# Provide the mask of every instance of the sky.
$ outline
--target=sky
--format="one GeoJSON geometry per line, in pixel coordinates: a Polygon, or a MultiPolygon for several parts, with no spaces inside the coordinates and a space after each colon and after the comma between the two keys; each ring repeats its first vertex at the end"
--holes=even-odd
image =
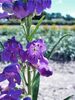
{"type": "Polygon", "coordinates": [[[52,0],[52,3],[51,8],[46,10],[46,11],[50,13],[55,12],[59,12],[63,15],[69,14],[74,17],[75,17],[75,0],[52,0]]]}

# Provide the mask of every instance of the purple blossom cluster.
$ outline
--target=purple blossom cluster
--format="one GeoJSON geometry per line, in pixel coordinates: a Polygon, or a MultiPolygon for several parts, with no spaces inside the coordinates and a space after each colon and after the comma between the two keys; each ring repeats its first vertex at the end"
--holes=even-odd
{"type": "MultiPolygon", "coordinates": [[[[11,62],[11,65],[8,66],[4,68],[4,69],[2,73],[0,73],[0,82],[5,81],[3,80],[8,80],[9,83],[7,88],[5,89],[1,89],[1,93],[0,96],[1,100],[5,100],[4,98],[8,98],[7,100],[19,100],[21,93],[22,95],[22,90],[18,89],[17,90],[15,89],[16,85],[16,84],[20,85],[21,81],[20,71],[21,67],[18,63],[19,63],[18,59],[20,59],[23,61],[21,62],[27,63],[33,68],[37,69],[39,73],[43,76],[47,76],[45,77],[51,76],[53,72],[52,71],[49,67],[48,64],[48,60],[45,56],[44,58],[44,54],[46,50],[46,46],[43,40],[41,39],[35,40],[31,42],[28,43],[26,47],[26,50],[23,50],[23,48],[20,42],[19,42],[14,38],[16,37],[12,37],[12,38],[7,40],[4,44],[4,49],[1,55],[2,56],[2,60],[4,61],[11,62]]],[[[27,97],[23,100],[31,100],[31,98],[27,97]]]]}
{"type": "Polygon", "coordinates": [[[7,39],[9,40],[5,42],[4,45],[4,49],[2,53],[2,60],[5,61],[14,63],[18,62],[18,60],[20,57],[22,61],[22,58],[23,58],[24,61],[24,57],[21,56],[25,55],[24,54],[23,48],[21,44],[22,43],[20,43],[14,39],[16,38],[14,37],[11,38],[13,39],[7,39]]]}
{"type": "Polygon", "coordinates": [[[0,86],[0,100],[19,100],[20,94],[21,96],[22,90],[21,89],[17,89],[16,91],[15,87],[17,83],[18,84],[20,85],[21,81],[21,79],[18,69],[19,71],[19,66],[20,68],[19,64],[12,64],[6,67],[5,68],[1,74],[0,72],[0,82],[5,81],[3,80],[8,80],[9,83],[7,87],[5,88],[1,88],[0,86]]]}
{"type": "Polygon", "coordinates": [[[11,15],[16,16],[16,17],[21,19],[34,13],[39,14],[45,9],[48,8],[50,8],[51,4],[51,0],[0,0],[0,3],[2,3],[2,9],[5,11],[2,13],[0,13],[0,18],[10,17],[9,16],[11,15]]]}
{"type": "MultiPolygon", "coordinates": [[[[15,63],[13,64],[12,64],[6,67],[5,68],[1,74],[0,72],[0,82],[5,81],[3,80],[8,80],[9,83],[7,87],[3,88],[0,86],[0,100],[20,100],[20,97],[22,93],[22,89],[20,89],[16,88],[16,84],[20,85],[21,83],[20,70],[20,65],[16,63],[15,63]]],[[[31,98],[30,97],[26,97],[22,100],[31,100],[31,98]]]]}
{"type": "Polygon", "coordinates": [[[18,59],[21,59],[23,63],[24,62],[28,62],[32,67],[37,69],[41,75],[45,76],[49,76],[52,75],[52,71],[51,70],[48,66],[48,60],[45,56],[44,58],[44,54],[46,50],[46,46],[43,40],[41,39],[35,40],[31,42],[28,43],[26,47],[26,50],[23,50],[23,48],[21,44],[21,43],[16,40],[15,41],[15,37],[10,38],[12,39],[7,39],[9,40],[5,42],[4,45],[4,49],[1,55],[2,56],[2,60],[5,61],[13,63],[18,63],[18,59]]]}

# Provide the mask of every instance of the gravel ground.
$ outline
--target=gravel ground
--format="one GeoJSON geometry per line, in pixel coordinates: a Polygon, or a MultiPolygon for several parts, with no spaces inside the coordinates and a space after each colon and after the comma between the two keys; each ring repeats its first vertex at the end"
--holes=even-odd
{"type": "MultiPolygon", "coordinates": [[[[51,61],[50,60],[50,65],[53,69],[54,74],[53,75],[53,76],[47,78],[45,77],[41,77],[40,88],[39,93],[38,100],[63,100],[67,97],[71,95],[74,95],[75,95],[75,62],[63,63],[58,63],[51,61]]],[[[69,100],[75,100],[75,97],[74,96],[69,100]]]]}
{"type": "MultiPolygon", "coordinates": [[[[67,97],[71,95],[75,95],[75,62],[63,63],[59,63],[51,61],[50,62],[50,66],[51,66],[53,70],[53,74],[52,76],[47,78],[46,77],[42,77],[41,75],[41,79],[39,93],[38,100],[63,100],[67,97]]],[[[3,70],[3,66],[5,66],[0,64],[0,73],[2,68],[3,70]]],[[[73,99],[69,99],[71,100],[75,100],[75,97],[71,98],[73,99]]]]}

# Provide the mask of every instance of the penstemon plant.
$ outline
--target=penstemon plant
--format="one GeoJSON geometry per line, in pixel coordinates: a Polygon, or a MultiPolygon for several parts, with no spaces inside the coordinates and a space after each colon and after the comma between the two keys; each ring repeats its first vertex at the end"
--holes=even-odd
{"type": "Polygon", "coordinates": [[[2,73],[0,73],[0,82],[7,80],[8,82],[8,86],[4,88],[3,89],[0,85],[0,100],[37,100],[39,88],[40,79],[40,75],[47,77],[51,76],[53,73],[51,69],[50,67],[49,69],[48,63],[49,63],[47,58],[43,56],[46,50],[46,45],[43,39],[33,40],[34,36],[34,33],[36,33],[36,32],[40,25],[43,20],[44,16],[41,18],[36,26],[36,27],[33,31],[33,32],[29,31],[31,30],[32,20],[33,15],[37,14],[35,15],[41,14],[44,9],[49,8],[50,8],[51,4],[51,0],[0,0],[0,1],[2,8],[5,11],[2,13],[0,13],[0,19],[3,18],[14,16],[19,20],[20,20],[22,27],[23,25],[24,32],[24,36],[27,42],[27,44],[24,49],[21,43],[15,39],[15,36],[10,39],[9,39],[2,45],[3,49],[1,53],[1,57],[2,61],[7,62],[8,62],[9,65],[5,67],[2,73]]]}

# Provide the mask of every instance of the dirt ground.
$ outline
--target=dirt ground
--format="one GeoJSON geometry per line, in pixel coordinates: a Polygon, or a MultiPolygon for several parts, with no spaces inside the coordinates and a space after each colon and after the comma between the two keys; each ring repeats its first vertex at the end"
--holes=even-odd
{"type": "MultiPolygon", "coordinates": [[[[50,62],[49,66],[51,66],[53,70],[53,75],[49,77],[48,78],[44,77],[41,76],[41,79],[39,93],[38,100],[63,100],[67,97],[73,95],[75,95],[75,62],[63,63],[59,63],[51,61],[50,62]]],[[[2,69],[3,65],[0,64],[1,66],[0,65],[0,70],[2,69]]],[[[75,100],[75,97],[74,97],[69,100],[75,100]]]]}
{"type": "MultiPolygon", "coordinates": [[[[50,65],[48,66],[51,66],[53,70],[53,74],[52,76],[47,78],[45,77],[41,77],[40,87],[39,92],[38,100],[63,100],[67,97],[72,95],[75,95],[75,62],[63,63],[59,63],[51,61],[50,60],[50,65]]],[[[70,99],[68,100],[75,100],[75,97],[74,96],[70,99]]]]}

